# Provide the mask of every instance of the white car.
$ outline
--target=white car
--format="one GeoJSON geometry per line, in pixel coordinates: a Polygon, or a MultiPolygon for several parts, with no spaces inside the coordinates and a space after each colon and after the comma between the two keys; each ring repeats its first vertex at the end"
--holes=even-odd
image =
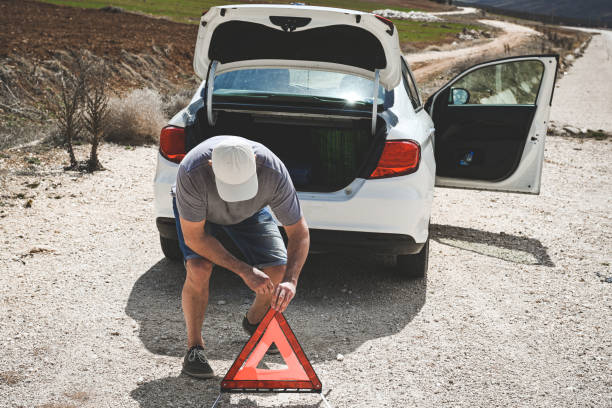
{"type": "Polygon", "coordinates": [[[409,68],[401,53],[396,29],[390,21],[370,13],[340,9],[293,5],[243,5],[214,7],[201,17],[194,58],[195,73],[204,80],[188,106],[171,119],[162,131],[155,180],[155,216],[165,256],[180,259],[170,193],[180,161],[190,149],[211,136],[223,134],[238,135],[265,144],[287,165],[311,231],[311,251],[357,251],[397,256],[397,267],[405,276],[418,277],[426,274],[429,248],[429,225],[434,186],[539,194],[544,151],[544,144],[558,61],[558,55],[512,57],[476,65],[459,74],[423,104],[409,68]]]}

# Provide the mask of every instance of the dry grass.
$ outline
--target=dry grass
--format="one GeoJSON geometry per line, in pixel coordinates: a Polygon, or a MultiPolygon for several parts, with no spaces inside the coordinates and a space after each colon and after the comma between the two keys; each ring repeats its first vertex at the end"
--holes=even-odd
{"type": "Polygon", "coordinates": [[[16,372],[14,371],[3,371],[5,372],[0,372],[0,383],[4,383],[8,385],[14,385],[21,381],[22,380],[22,376],[16,372]]]}
{"type": "Polygon", "coordinates": [[[164,112],[167,116],[167,117],[171,118],[177,113],[187,106],[191,100],[194,94],[195,90],[191,89],[184,89],[172,95],[169,99],[167,103],[164,104],[164,112]]]}
{"type": "Polygon", "coordinates": [[[128,145],[135,145],[154,144],[158,141],[160,130],[166,124],[167,119],[163,111],[162,97],[157,91],[150,89],[138,89],[131,92],[124,98],[114,98],[110,100],[109,107],[108,122],[105,140],[111,142],[128,145]]]}

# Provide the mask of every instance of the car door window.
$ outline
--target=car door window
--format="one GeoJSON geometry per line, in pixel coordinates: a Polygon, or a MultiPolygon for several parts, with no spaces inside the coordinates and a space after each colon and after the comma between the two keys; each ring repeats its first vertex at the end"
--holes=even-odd
{"type": "Polygon", "coordinates": [[[402,58],[402,70],[405,89],[408,94],[414,109],[416,110],[420,108],[422,104],[421,105],[420,97],[413,78],[409,70],[407,65],[402,58]]]}
{"type": "Polygon", "coordinates": [[[541,61],[533,60],[517,61],[487,66],[474,70],[453,83],[449,96],[449,105],[535,105],[544,71],[544,66],[541,61]]]}

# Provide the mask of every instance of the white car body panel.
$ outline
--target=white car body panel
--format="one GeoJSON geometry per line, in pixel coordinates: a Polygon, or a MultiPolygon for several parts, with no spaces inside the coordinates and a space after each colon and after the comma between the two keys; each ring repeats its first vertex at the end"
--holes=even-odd
{"type": "MultiPolygon", "coordinates": [[[[387,33],[388,27],[371,13],[342,9],[311,6],[269,5],[229,5],[212,7],[207,13],[202,16],[199,28],[194,57],[194,70],[201,79],[206,79],[210,64],[209,51],[215,30],[219,25],[231,21],[242,21],[256,23],[283,32],[281,28],[270,21],[270,16],[291,17],[303,17],[313,19],[306,26],[296,28],[295,32],[304,31],[315,28],[337,25],[344,25],[364,29],[376,37],[382,46],[387,62],[386,67],[380,70],[380,83],[388,90],[393,89],[400,82],[401,74],[401,66],[392,62],[400,60],[401,52],[397,30],[394,28],[392,36],[387,33]]],[[[292,68],[317,69],[355,75],[374,80],[375,72],[349,65],[312,61],[264,59],[251,59],[242,61],[217,65],[216,74],[220,74],[238,69],[257,68],[292,68]]]]}
{"type": "MultiPolygon", "coordinates": [[[[543,62],[545,68],[536,103],[537,107],[524,149],[519,166],[513,174],[507,179],[497,182],[438,177],[436,179],[436,186],[515,192],[539,194],[540,190],[542,166],[544,159],[545,140],[550,111],[551,96],[554,86],[557,67],[557,60],[553,57],[531,57],[504,58],[504,62],[528,60],[538,60],[543,62]]],[[[485,66],[494,65],[500,62],[494,61],[477,65],[465,71],[438,91],[434,97],[435,105],[435,96],[469,73],[485,66]]]]}
{"type": "Polygon", "coordinates": [[[174,215],[172,205],[171,188],[176,181],[176,177],[178,170],[179,164],[170,161],[165,158],[158,151],[156,170],[154,178],[154,207],[155,217],[174,218],[174,215]]]}

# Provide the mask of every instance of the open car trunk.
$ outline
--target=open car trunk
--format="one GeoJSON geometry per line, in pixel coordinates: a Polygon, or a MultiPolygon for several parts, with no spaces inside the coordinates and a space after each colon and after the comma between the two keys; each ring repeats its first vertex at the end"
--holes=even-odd
{"type": "Polygon", "coordinates": [[[213,136],[222,135],[240,136],[263,144],[278,156],[288,169],[296,190],[314,192],[331,192],[340,190],[348,185],[355,179],[368,177],[375,168],[383,148],[386,135],[386,122],[379,117],[376,134],[372,136],[371,119],[351,118],[331,118],[289,117],[260,114],[219,111],[215,125],[209,126],[205,109],[200,109],[194,123],[186,128],[186,151],[190,150],[201,142],[213,136]]]}

